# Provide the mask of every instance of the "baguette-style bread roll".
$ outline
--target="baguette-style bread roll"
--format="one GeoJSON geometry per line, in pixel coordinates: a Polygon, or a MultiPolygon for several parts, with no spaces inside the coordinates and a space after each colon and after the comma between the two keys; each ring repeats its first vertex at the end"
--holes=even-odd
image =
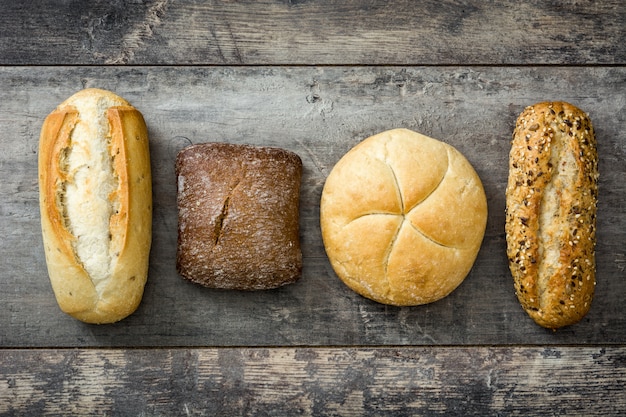
{"type": "Polygon", "coordinates": [[[506,234],[508,258],[517,296],[524,310],[541,326],[554,329],[578,322],[589,311],[595,287],[595,255],[596,209],[598,190],[598,159],[594,132],[591,121],[585,113],[573,105],[562,102],[544,102],[526,108],[518,118],[513,135],[509,161],[509,177],[506,192],[506,234]]]}
{"type": "Polygon", "coordinates": [[[90,323],[111,323],[121,320],[135,311],[141,300],[147,277],[151,235],[152,202],[150,163],[147,130],[142,114],[123,99],[110,92],[97,89],[86,89],[77,93],[65,101],[45,119],[41,132],[39,150],[39,171],[40,205],[43,240],[49,276],[58,303],[62,311],[82,321],[90,323]]]}
{"type": "Polygon", "coordinates": [[[487,221],[487,201],[481,181],[467,159],[455,148],[445,143],[406,129],[394,129],[369,137],[347,152],[334,167],[325,182],[320,205],[321,230],[325,248],[333,269],[345,284],[360,295],[381,303],[400,306],[412,306],[434,302],[446,296],[459,286],[468,274],[480,249],[487,221]]]}

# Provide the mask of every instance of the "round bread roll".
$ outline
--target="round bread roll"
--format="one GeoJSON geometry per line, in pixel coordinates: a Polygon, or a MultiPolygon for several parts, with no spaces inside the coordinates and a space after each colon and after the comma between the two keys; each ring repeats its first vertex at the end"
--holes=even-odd
{"type": "Polygon", "coordinates": [[[406,129],[395,129],[367,138],[344,155],[328,176],[322,193],[320,210],[322,237],[331,265],[341,280],[358,294],[383,304],[410,306],[431,303],[448,295],[464,280],[474,263],[483,239],[487,217],[487,201],[482,184],[477,174],[463,155],[450,145],[406,129]]]}

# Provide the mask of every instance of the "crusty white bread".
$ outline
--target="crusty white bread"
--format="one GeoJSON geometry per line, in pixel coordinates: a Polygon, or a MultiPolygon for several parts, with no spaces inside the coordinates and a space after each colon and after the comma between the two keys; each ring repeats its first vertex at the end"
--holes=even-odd
{"type": "Polygon", "coordinates": [[[369,137],[347,152],[334,167],[326,180],[321,199],[320,211],[322,236],[327,254],[334,270],[346,285],[361,295],[381,303],[402,306],[425,304],[441,299],[454,290],[465,278],[473,265],[481,245],[487,221],[487,201],[480,179],[466,158],[452,146],[406,129],[395,129],[369,137]]]}
{"type": "Polygon", "coordinates": [[[594,130],[588,115],[573,105],[563,102],[542,102],[526,108],[517,120],[513,135],[509,161],[509,176],[506,191],[506,234],[508,258],[517,296],[524,310],[541,326],[554,329],[576,323],[589,312],[595,285],[595,256],[596,210],[598,191],[598,158],[594,130]]]}
{"type": "Polygon", "coordinates": [[[147,129],[142,114],[123,99],[110,92],[97,89],[86,89],[77,93],[59,105],[44,121],[41,132],[39,150],[39,172],[40,206],[43,240],[49,276],[59,306],[66,313],[82,321],[90,323],[109,323],[119,321],[134,312],[140,303],[147,277],[151,235],[152,202],[150,162],[147,129]]]}

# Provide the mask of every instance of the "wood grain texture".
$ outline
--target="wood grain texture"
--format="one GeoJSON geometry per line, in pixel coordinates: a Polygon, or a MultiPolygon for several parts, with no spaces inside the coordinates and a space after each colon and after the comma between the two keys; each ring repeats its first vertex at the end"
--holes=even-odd
{"type": "Polygon", "coordinates": [[[107,350],[0,350],[0,414],[9,416],[54,415],[162,416],[169,415],[203,416],[216,415],[256,416],[319,415],[397,416],[420,415],[476,416],[497,415],[573,415],[596,416],[618,415],[626,411],[626,349],[622,347],[538,347],[516,348],[484,347],[394,348],[361,349],[347,348],[282,348],[107,350]]]}
{"type": "Polygon", "coordinates": [[[198,0],[180,1],[157,0],[143,1],[60,1],[43,0],[25,3],[3,0],[0,18],[0,65],[126,64],[141,65],[403,65],[502,65],[556,64],[561,65],[626,64],[626,32],[622,29],[626,18],[626,6],[622,0],[587,1],[552,1],[536,0],[523,2],[470,0],[466,1],[348,0],[297,1],[293,0],[202,1],[198,0]]]}
{"type": "Polygon", "coordinates": [[[0,234],[0,416],[58,415],[364,415],[624,415],[626,411],[626,313],[622,305],[626,287],[626,133],[626,3],[620,0],[442,1],[273,0],[15,1],[0,0],[0,234]],[[417,308],[391,308],[362,299],[340,283],[327,262],[320,236],[318,203],[324,181],[337,159],[364,137],[394,127],[406,127],[451,143],[466,155],[484,181],[490,211],[485,240],[472,273],[458,289],[442,301],[417,308]],[[44,118],[57,104],[81,88],[93,86],[113,90],[139,107],[148,122],[154,178],[154,237],[148,286],[138,312],[117,325],[90,327],[59,312],[47,277],[39,227],[36,162],[39,131],[44,118]],[[539,328],[526,316],[516,299],[506,262],[504,234],[504,197],[509,142],[515,120],[525,105],[551,99],[569,101],[589,112],[598,136],[600,159],[600,196],[598,216],[598,286],[591,312],[581,323],[554,333],[539,328]],[[175,272],[176,223],[174,157],[187,144],[214,140],[280,146],[298,153],[305,163],[300,212],[305,275],[299,283],[276,291],[249,293],[210,291],[183,281],[175,272]]]}
{"type": "Polygon", "coordinates": [[[626,167],[626,97],[626,69],[616,67],[223,67],[0,67],[0,128],[3,151],[0,157],[0,221],[1,239],[0,347],[284,346],[407,345],[621,344],[626,341],[626,313],[623,308],[626,229],[624,206],[626,167]],[[460,150],[474,166],[484,184],[490,208],[486,236],[474,268],[462,286],[440,302],[414,308],[398,308],[381,305],[355,295],[336,278],[326,258],[319,231],[319,199],[326,176],[339,158],[359,141],[375,133],[395,127],[405,127],[445,141],[460,150]],[[82,324],[59,312],[48,281],[40,236],[37,191],[36,149],[42,120],[55,106],[76,91],[87,86],[110,89],[126,98],[143,113],[148,125],[151,147],[154,201],[153,245],[149,276],[143,302],[136,313],[119,324],[98,327],[82,324]],[[537,327],[526,315],[516,299],[505,253],[504,226],[504,190],[506,186],[510,140],[515,120],[525,105],[553,98],[570,101],[588,112],[597,130],[601,174],[598,219],[598,265],[596,298],[587,317],[579,324],[554,333],[537,327]],[[301,238],[304,256],[303,278],[297,283],[274,291],[251,293],[208,290],[183,281],[175,272],[176,222],[174,159],[178,150],[190,143],[222,141],[284,147],[300,155],[304,165],[301,199],[301,238]]]}

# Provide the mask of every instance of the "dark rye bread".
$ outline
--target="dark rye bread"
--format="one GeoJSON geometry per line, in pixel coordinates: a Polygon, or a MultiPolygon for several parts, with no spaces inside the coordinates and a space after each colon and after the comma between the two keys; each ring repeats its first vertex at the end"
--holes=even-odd
{"type": "Polygon", "coordinates": [[[302,160],[294,153],[278,148],[220,143],[207,143],[189,146],[178,153],[176,164],[178,220],[177,270],[184,278],[207,287],[223,289],[250,290],[272,289],[294,282],[301,276],[302,260],[299,238],[299,195],[302,172],[302,160]]]}
{"type": "Polygon", "coordinates": [[[583,111],[570,104],[562,102],[544,102],[526,108],[518,118],[513,135],[509,161],[509,177],[506,192],[506,234],[508,258],[517,296],[526,312],[541,326],[554,329],[578,322],[589,310],[594,292],[595,280],[596,209],[598,192],[598,159],[595,136],[591,121],[583,111]]]}

